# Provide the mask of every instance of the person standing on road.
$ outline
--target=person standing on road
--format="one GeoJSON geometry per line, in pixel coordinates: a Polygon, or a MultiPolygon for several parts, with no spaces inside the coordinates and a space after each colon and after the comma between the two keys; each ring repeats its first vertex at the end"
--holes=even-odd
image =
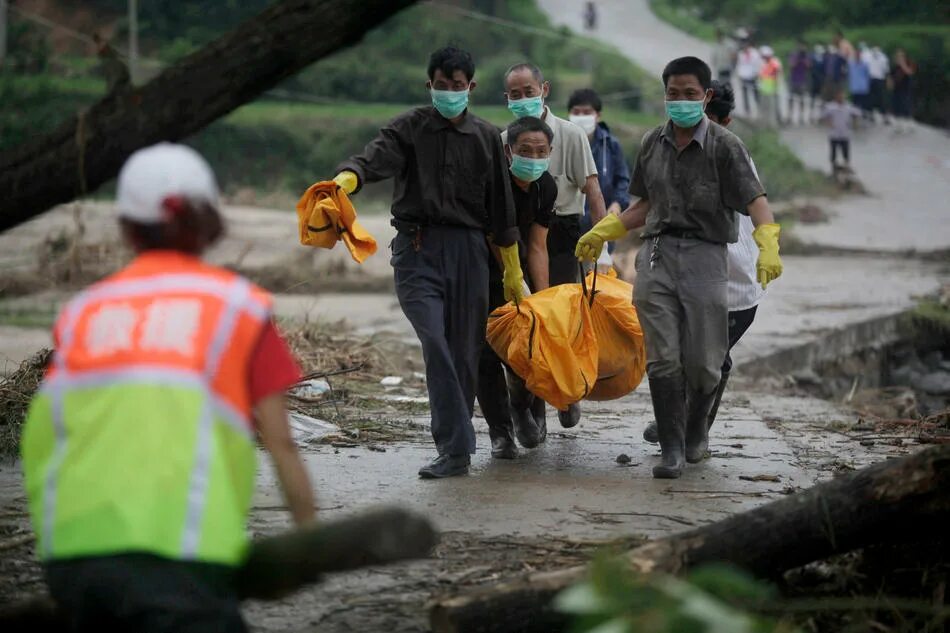
{"type": "Polygon", "coordinates": [[[870,83],[869,108],[873,116],[874,111],[878,112],[883,122],[887,123],[887,79],[890,72],[890,65],[887,56],[879,46],[874,46],[868,51],[861,53],[869,70],[870,83]]]}
{"type": "Polygon", "coordinates": [[[779,99],[778,91],[783,71],[782,65],[770,46],[764,46],[759,50],[763,60],[759,75],[759,91],[761,95],[762,112],[761,119],[768,128],[777,128],[780,122],[779,99]]]}
{"type": "Polygon", "coordinates": [[[759,50],[752,43],[750,39],[746,39],[741,50],[738,54],[737,59],[736,72],[741,82],[744,110],[747,116],[752,116],[752,102],[754,102],[757,110],[759,103],[759,76],[764,62],[759,50]]]}
{"type": "MultiPolygon", "coordinates": [[[[579,269],[574,253],[584,212],[586,195],[593,221],[598,223],[606,214],[605,202],[600,187],[597,168],[587,136],[581,128],[554,115],[545,103],[550,91],[550,85],[544,79],[540,69],[529,63],[519,63],[508,69],[505,75],[505,85],[508,108],[515,117],[533,116],[539,118],[549,126],[554,134],[549,169],[557,184],[557,199],[555,205],[555,217],[551,223],[548,236],[548,249],[550,265],[549,281],[552,286],[579,282],[579,269]]],[[[580,406],[574,403],[567,411],[558,411],[560,424],[566,428],[574,427],[580,420],[580,406]]],[[[546,420],[535,420],[543,438],[546,434],[546,420]]],[[[502,141],[508,143],[507,132],[502,132],[502,141]]]]}
{"type": "Polygon", "coordinates": [[[779,231],[745,146],[734,134],[709,121],[703,111],[712,97],[710,68],[695,56],[673,59],[662,72],[669,121],[645,134],[633,171],[630,192],[635,199],[621,216],[609,215],[578,241],[577,254],[582,261],[595,259],[606,241],[620,238],[630,230],[643,226],[645,245],[637,254],[634,302],[643,329],[647,355],[647,370],[663,461],[652,469],[654,478],[679,478],[686,462],[695,463],[704,459],[708,443],[708,419],[721,379],[721,366],[728,350],[728,273],[727,244],[737,241],[738,231],[735,211],[750,215],[755,226],[753,237],[759,249],[755,278],[764,286],[782,274],[778,242],[779,231]]]}
{"type": "MultiPolygon", "coordinates": [[[[734,243],[729,243],[727,248],[728,264],[728,349],[721,370],[721,378],[707,418],[707,428],[711,428],[715,421],[724,391],[732,369],[731,351],[752,324],[759,304],[765,296],[766,291],[758,280],[756,266],[759,250],[753,235],[755,226],[748,215],[736,214],[738,225],[738,240],[734,243]]],[[[727,128],[732,121],[731,114],[735,106],[734,92],[730,84],[712,81],[713,95],[706,108],[706,116],[713,122],[727,128]]],[[[644,431],[642,436],[646,442],[655,443],[659,441],[656,422],[651,422],[644,431]]],[[[756,172],[754,162],[751,168],[756,172]]]]}
{"type": "Polygon", "coordinates": [[[736,46],[734,41],[726,36],[725,32],[721,28],[716,28],[716,42],[713,47],[711,61],[712,70],[716,73],[718,80],[725,83],[731,82],[732,73],[736,64],[737,54],[736,46]]]}
{"type": "Polygon", "coordinates": [[[892,110],[895,121],[896,131],[901,132],[910,129],[913,113],[913,90],[917,66],[908,57],[904,49],[900,48],[895,51],[891,74],[892,88],[892,110]]]}
{"type": "Polygon", "coordinates": [[[848,62],[836,45],[832,44],[826,50],[824,57],[824,82],[822,92],[822,99],[825,104],[835,100],[839,92],[847,91],[848,62]]]}
{"type": "MultiPolygon", "coordinates": [[[[619,214],[629,205],[628,191],[630,180],[630,172],[620,142],[611,131],[602,117],[603,104],[598,94],[593,89],[579,89],[572,93],[568,101],[569,120],[587,133],[598,174],[600,188],[608,213],[619,214]]],[[[585,202],[585,213],[581,227],[581,233],[589,231],[593,226],[588,198],[585,202]]],[[[613,243],[607,246],[613,253],[613,243]]]]}
{"type": "MultiPolygon", "coordinates": [[[[848,61],[848,77],[849,89],[852,104],[861,110],[865,118],[870,118],[870,108],[869,103],[871,86],[870,79],[870,70],[866,61],[866,57],[862,55],[857,55],[848,61]]],[[[862,49],[862,54],[866,50],[866,46],[862,44],[860,48],[862,49]]]]}
{"type": "Polygon", "coordinates": [[[837,160],[837,152],[841,151],[844,161],[842,167],[850,171],[850,140],[854,120],[862,115],[861,109],[846,101],[844,91],[839,91],[835,101],[825,105],[823,119],[829,127],[830,158],[832,173],[838,172],[839,166],[837,160]]]}
{"type": "Polygon", "coordinates": [[[475,445],[473,418],[479,358],[484,345],[489,299],[489,248],[485,235],[490,233],[505,263],[503,283],[506,299],[519,300],[523,293],[517,243],[518,234],[504,149],[496,127],[468,112],[469,93],[476,88],[474,63],[469,53],[451,46],[433,52],[426,72],[432,105],[415,108],[389,122],[361,153],[341,163],[334,179],[347,193],[356,193],[362,185],[394,177],[395,185],[392,213],[397,234],[391,245],[396,294],[422,345],[431,415],[431,430],[439,456],[418,471],[421,478],[441,478],[467,474],[475,445]]]}
{"type": "Polygon", "coordinates": [[[807,101],[811,77],[811,56],[804,41],[799,40],[797,48],[792,53],[789,58],[789,74],[788,87],[789,91],[788,104],[788,122],[793,123],[796,102],[798,105],[799,124],[804,125],[808,119],[807,112],[808,106],[807,101]]]}
{"type": "MultiPolygon", "coordinates": [[[[510,166],[512,190],[520,237],[519,241],[520,267],[531,292],[538,292],[549,287],[549,267],[547,247],[548,229],[553,218],[557,189],[554,179],[547,171],[551,153],[552,130],[537,117],[523,117],[510,124],[506,130],[509,143],[504,147],[510,166]]],[[[492,458],[513,459],[518,455],[514,437],[526,448],[535,448],[542,440],[541,431],[535,420],[544,418],[544,401],[528,391],[523,380],[506,367],[486,340],[479,364],[478,401],[489,429],[492,458]]],[[[490,258],[489,309],[493,310],[505,304],[502,269],[495,258],[490,258]]]]}
{"type": "Polygon", "coordinates": [[[810,109],[810,119],[814,120],[820,116],[823,103],[822,95],[825,81],[825,56],[826,52],[824,46],[819,44],[815,45],[811,59],[810,80],[810,94],[811,98],[810,109]]]}
{"type": "Polygon", "coordinates": [[[199,256],[223,234],[217,185],[209,165],[191,148],[164,143],[134,152],[118,174],[117,205],[122,237],[137,255],[127,267],[75,296],[60,313],[53,334],[55,351],[46,376],[31,405],[22,435],[22,462],[30,512],[50,591],[70,631],[245,631],[234,577],[248,547],[246,525],[254,491],[257,435],[271,455],[289,509],[298,526],[315,520],[315,504],[310,482],[290,432],[283,392],[300,380],[300,370],[272,321],[272,297],[240,276],[202,262],[199,256]]]}

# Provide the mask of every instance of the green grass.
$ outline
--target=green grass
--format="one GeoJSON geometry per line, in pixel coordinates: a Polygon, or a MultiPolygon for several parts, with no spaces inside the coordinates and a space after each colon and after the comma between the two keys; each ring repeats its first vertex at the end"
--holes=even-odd
{"type": "Polygon", "coordinates": [[[23,328],[46,329],[50,329],[54,323],[57,312],[52,308],[48,310],[36,309],[0,309],[0,325],[23,328]]]}
{"type": "Polygon", "coordinates": [[[675,27],[700,39],[712,42],[716,40],[715,33],[716,26],[692,13],[688,9],[677,6],[675,0],[649,0],[650,8],[656,16],[675,27]]]}

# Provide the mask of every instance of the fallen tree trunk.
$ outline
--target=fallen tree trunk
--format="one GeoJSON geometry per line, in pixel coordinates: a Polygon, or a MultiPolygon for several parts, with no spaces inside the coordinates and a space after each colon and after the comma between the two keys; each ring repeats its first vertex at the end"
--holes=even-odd
{"type": "Polygon", "coordinates": [[[317,60],[358,42],[366,32],[411,4],[415,0],[283,0],[168,69],[142,87],[127,86],[106,96],[87,110],[71,117],[56,130],[0,155],[0,232],[37,216],[53,206],[92,191],[116,175],[124,160],[135,150],[164,140],[173,141],[189,136],[317,60]]]}
{"type": "MultiPolygon", "coordinates": [[[[238,572],[237,587],[241,599],[274,600],[318,581],[323,574],[346,571],[366,566],[381,565],[423,557],[429,554],[438,541],[438,535],[430,522],[420,515],[397,508],[383,508],[360,515],[319,524],[253,542],[247,559],[238,572]]],[[[17,631],[66,630],[53,602],[47,598],[32,601],[0,611],[0,630],[11,633],[17,631]]]]}
{"type": "MultiPolygon", "coordinates": [[[[818,485],[805,491],[706,526],[646,544],[624,555],[633,570],[645,573],[662,572],[675,574],[702,563],[729,562],[765,578],[799,566],[872,544],[917,540],[931,536],[945,538],[950,513],[950,446],[935,446],[903,458],[886,461],[818,485]]],[[[564,619],[550,607],[555,594],[585,578],[587,569],[583,566],[533,575],[496,586],[436,601],[430,609],[430,624],[435,633],[554,631],[563,627],[564,619]]]]}

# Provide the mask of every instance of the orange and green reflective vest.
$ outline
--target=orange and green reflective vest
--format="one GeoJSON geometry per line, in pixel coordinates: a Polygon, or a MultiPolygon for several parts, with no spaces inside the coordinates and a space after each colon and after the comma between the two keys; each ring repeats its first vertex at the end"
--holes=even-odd
{"type": "Polygon", "coordinates": [[[54,329],[55,353],[43,382],[30,407],[21,442],[26,489],[40,557],[45,560],[139,552],[175,559],[237,565],[247,546],[246,526],[257,469],[248,380],[250,357],[271,314],[271,298],[243,278],[180,253],[158,251],[142,254],[122,271],[79,294],[62,311],[54,329]]]}
{"type": "Polygon", "coordinates": [[[777,94],[778,90],[778,81],[782,68],[781,62],[776,57],[771,57],[762,65],[759,76],[759,85],[760,91],[764,94],[770,95],[777,94]]]}

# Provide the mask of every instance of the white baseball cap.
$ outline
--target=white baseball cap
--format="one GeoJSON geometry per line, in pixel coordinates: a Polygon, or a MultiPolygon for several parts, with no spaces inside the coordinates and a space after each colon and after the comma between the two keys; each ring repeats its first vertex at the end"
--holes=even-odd
{"type": "Polygon", "coordinates": [[[191,201],[203,201],[215,207],[219,205],[219,191],[213,172],[203,157],[194,150],[184,145],[168,143],[160,143],[137,151],[130,156],[119,173],[117,191],[117,205],[119,217],[141,223],[153,224],[168,221],[171,211],[166,204],[169,198],[179,197],[191,201]]]}
{"type": "Polygon", "coordinates": [[[775,54],[774,53],[773,49],[769,46],[762,46],[760,49],[760,54],[765,57],[771,57],[775,54]]]}

